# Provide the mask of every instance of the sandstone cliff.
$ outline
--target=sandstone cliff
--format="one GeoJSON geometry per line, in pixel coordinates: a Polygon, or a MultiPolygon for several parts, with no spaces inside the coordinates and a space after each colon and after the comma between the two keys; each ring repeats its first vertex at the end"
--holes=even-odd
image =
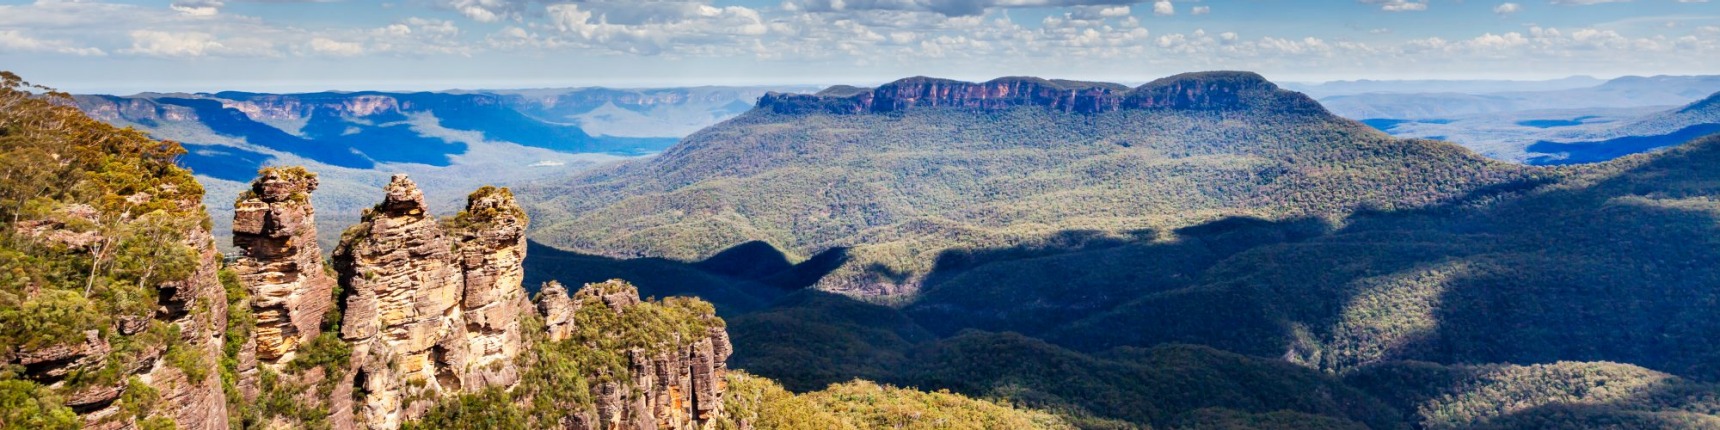
{"type": "Polygon", "coordinates": [[[519,326],[520,315],[529,309],[522,290],[525,216],[507,191],[487,188],[470,196],[468,209],[446,227],[430,214],[416,185],[404,175],[396,175],[387,187],[384,201],[364,215],[364,221],[348,230],[333,256],[340,283],[346,294],[341,336],[352,345],[352,395],[356,399],[350,419],[357,427],[392,428],[423,413],[441,396],[493,386],[509,386],[519,377],[514,363],[523,342],[519,326]]]}
{"type": "MultiPolygon", "coordinates": [[[[219,358],[226,315],[218,303],[225,303],[225,292],[216,280],[216,255],[210,233],[193,224],[138,220],[166,230],[154,233],[180,237],[158,247],[189,252],[185,278],[145,284],[159,304],[152,309],[114,310],[123,313],[110,320],[99,314],[61,314],[106,327],[85,330],[72,342],[30,342],[0,347],[0,364],[20,365],[23,378],[42,385],[63,398],[85,428],[104,429],[132,428],[142,421],[171,422],[186,428],[217,428],[225,425],[225,404],[218,375],[205,368],[219,358]]],[[[73,228],[62,220],[21,222],[27,237],[48,242],[79,238],[69,242],[57,242],[51,246],[81,246],[78,252],[96,255],[95,264],[102,264],[101,255],[113,253],[126,239],[117,231],[104,234],[73,228]]],[[[62,212],[88,214],[87,223],[104,222],[100,211],[86,206],[62,212]]],[[[45,298],[54,295],[25,278],[26,293],[45,298]]],[[[98,289],[93,278],[85,291],[115,293],[128,286],[112,285],[98,289]]],[[[201,210],[194,200],[175,203],[188,213],[201,210]]],[[[26,311],[51,311],[37,308],[27,301],[20,307],[26,311]]],[[[25,326],[25,330],[48,330],[55,327],[25,326]]],[[[133,200],[148,198],[146,193],[139,193],[133,200]]]]}
{"type": "Polygon", "coordinates": [[[523,264],[527,244],[523,238],[528,219],[509,190],[485,186],[469,196],[466,210],[455,217],[453,231],[458,239],[458,255],[464,286],[461,307],[467,320],[466,335],[471,356],[463,383],[469,386],[511,386],[517,381],[518,371],[514,358],[519,354],[523,341],[521,326],[521,318],[531,310],[522,285],[524,278],[523,264]]]}
{"type": "Polygon", "coordinates": [[[873,89],[834,87],[814,95],[771,93],[760,99],[757,107],[772,112],[786,114],[822,113],[849,114],[895,112],[915,107],[954,107],[993,110],[1021,106],[1041,106],[1064,112],[1084,113],[1160,109],[1223,111],[1256,109],[1325,112],[1317,102],[1301,94],[1281,89],[1257,74],[1244,72],[1204,72],[1178,75],[1157,80],[1133,89],[1117,84],[1011,77],[977,83],[922,77],[902,79],[873,89]]]}
{"type": "Polygon", "coordinates": [[[320,334],[323,316],[332,308],[332,292],[336,281],[324,269],[322,252],[316,241],[315,211],[308,199],[318,185],[316,176],[300,168],[266,168],[235,204],[234,243],[243,252],[231,266],[250,295],[253,313],[256,317],[254,354],[260,362],[275,366],[291,360],[300,343],[308,342],[320,334]]]}
{"type": "Polygon", "coordinates": [[[422,413],[434,397],[446,392],[458,392],[469,347],[462,333],[466,324],[460,308],[462,281],[448,237],[424,204],[422,193],[406,175],[396,175],[387,187],[384,201],[365,214],[363,222],[348,229],[334,255],[334,263],[346,295],[341,336],[352,345],[356,404],[353,419],[362,426],[373,428],[397,428],[403,418],[422,413]]]}
{"type": "MultiPolygon", "coordinates": [[[[416,185],[403,175],[394,177],[383,200],[346,234],[334,254],[334,276],[324,271],[309,196],[317,188],[316,176],[300,168],[266,168],[235,203],[234,244],[243,251],[227,269],[220,266],[200,184],[174,161],[185,150],[137,132],[103,125],[12,75],[0,71],[0,167],[9,177],[0,183],[0,395],[0,427],[125,429],[314,428],[395,428],[441,403],[474,394],[531,392],[541,400],[564,395],[544,411],[567,411],[566,419],[535,421],[546,427],[704,429],[721,413],[723,359],[729,355],[727,337],[709,304],[688,298],[641,303],[634,289],[597,288],[574,299],[562,294],[567,328],[557,342],[533,341],[549,337],[521,287],[527,218],[508,190],[485,187],[470,196],[465,212],[445,221],[431,216],[416,185]],[[540,352],[572,345],[593,361],[561,361],[565,366],[533,366],[540,352]],[[562,377],[594,382],[574,390],[545,390],[542,381],[562,377]]],[[[113,104],[111,113],[150,110],[150,106],[113,104]]],[[[526,398],[509,398],[508,409],[527,405],[526,398]]]]}

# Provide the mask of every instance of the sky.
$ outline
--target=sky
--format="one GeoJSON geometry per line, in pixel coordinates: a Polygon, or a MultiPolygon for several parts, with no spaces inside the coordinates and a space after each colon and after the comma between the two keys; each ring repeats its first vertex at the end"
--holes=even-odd
{"type": "Polygon", "coordinates": [[[1138,83],[1182,72],[1209,70],[1251,70],[1278,81],[1309,82],[1352,79],[1549,79],[1577,75],[1595,76],[1720,74],[1720,0],[869,0],[0,0],[0,67],[33,82],[73,92],[216,91],[420,90],[589,86],[646,87],[709,85],[868,85],[916,75],[976,80],[1019,75],[1138,83]]]}

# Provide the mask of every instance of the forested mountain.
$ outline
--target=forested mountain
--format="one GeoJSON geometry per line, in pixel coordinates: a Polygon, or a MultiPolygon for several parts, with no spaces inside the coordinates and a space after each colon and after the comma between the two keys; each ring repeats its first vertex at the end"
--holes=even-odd
{"type": "Polygon", "coordinates": [[[1476,190],[1533,175],[1527,169],[1484,159],[1447,143],[1393,139],[1366,126],[1328,114],[1306,96],[1280,89],[1255,74],[1223,72],[1174,76],[1131,89],[1116,85],[1009,78],[979,84],[916,78],[847,96],[771,95],[751,112],[693,135],[660,156],[593,171],[560,184],[520,186],[521,192],[536,197],[539,219],[557,220],[533,235],[545,243],[601,255],[699,259],[744,241],[765,241],[801,258],[830,248],[845,247],[851,260],[819,284],[824,290],[909,299],[938,265],[958,264],[963,250],[1050,248],[1102,241],[1172,239],[1174,229],[1234,215],[1276,219],[1336,215],[1359,209],[1405,209],[1450,202],[1476,190]]]}
{"type": "Polygon", "coordinates": [[[566,221],[534,233],[538,239],[587,252],[583,255],[537,246],[528,271],[559,276],[601,267],[605,276],[639,274],[641,290],[710,296],[728,320],[738,349],[732,365],[803,391],[857,377],[1012,401],[1058,412],[1084,428],[1706,428],[1719,424],[1720,326],[1705,316],[1720,308],[1720,227],[1719,136],[1698,139],[1670,150],[1597,164],[1549,168],[1494,163],[1444,142],[1394,139],[1328,114],[1245,74],[1185,74],[1132,89],[1100,84],[1013,79],[976,84],[916,78],[869,90],[847,88],[814,96],[766,97],[755,111],[690,137],[655,159],[600,170],[567,184],[530,189],[530,195],[566,195],[534,213],[566,221]]]}

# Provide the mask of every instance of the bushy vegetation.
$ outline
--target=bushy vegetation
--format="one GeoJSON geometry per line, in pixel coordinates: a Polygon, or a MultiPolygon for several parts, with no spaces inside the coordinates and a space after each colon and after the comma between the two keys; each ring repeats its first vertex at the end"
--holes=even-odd
{"type": "MultiPolygon", "coordinates": [[[[0,372],[8,393],[26,393],[38,399],[33,406],[7,410],[25,415],[6,417],[5,424],[55,427],[64,423],[65,410],[49,404],[69,394],[91,387],[119,387],[135,402],[141,401],[125,382],[127,372],[164,353],[167,363],[194,378],[206,375],[205,357],[182,342],[177,328],[156,319],[162,286],[188,280],[198,268],[198,249],[208,243],[187,243],[192,233],[210,224],[199,203],[203,190],[190,173],[174,165],[174,158],[185,151],[176,143],[156,141],[135,130],[115,128],[88,118],[71,106],[67,95],[27,83],[12,73],[0,72],[0,227],[0,346],[0,364],[11,364],[15,353],[84,345],[90,332],[112,349],[98,362],[71,370],[64,378],[33,378],[14,366],[0,372]]],[[[161,426],[166,418],[137,415],[139,426],[161,426]]],[[[182,303],[188,311],[197,311],[201,303],[182,303]]]]}
{"type": "Polygon", "coordinates": [[[732,371],[726,376],[727,389],[724,400],[724,407],[727,414],[726,419],[719,421],[718,428],[724,430],[738,430],[744,428],[857,430],[853,423],[847,421],[827,410],[805,396],[798,396],[769,379],[751,375],[741,371],[732,371]]]}
{"type": "Polygon", "coordinates": [[[721,429],[742,428],[743,423],[759,429],[821,429],[1072,429],[1076,428],[1055,415],[965,397],[946,391],[927,392],[889,386],[861,380],[832,385],[820,391],[797,395],[788,392],[769,380],[736,371],[728,376],[729,390],[725,402],[729,419],[718,423],[721,429]]]}
{"type": "Polygon", "coordinates": [[[1671,427],[1696,428],[1720,422],[1720,386],[1689,381],[1675,376],[1627,364],[1603,362],[1563,362],[1535,365],[1445,366],[1417,361],[1369,366],[1344,375],[1347,382],[1384,398],[1421,428],[1438,429],[1478,428],[1605,428],[1664,428],[1671,423],[1686,423],[1671,427]],[[1664,425],[1644,427],[1646,422],[1664,425]]]}
{"type": "MultiPolygon", "coordinates": [[[[492,207],[488,206],[480,208],[476,211],[468,210],[462,210],[453,217],[452,224],[458,226],[467,227],[487,224],[501,218],[509,218],[518,220],[523,224],[527,219],[525,212],[516,205],[507,205],[500,207],[492,207]]],[[[493,198],[511,202],[515,199],[510,189],[505,187],[500,188],[486,185],[468,195],[468,207],[480,200],[493,198]]]]}
{"type": "Polygon", "coordinates": [[[76,429],[80,427],[80,422],[74,412],[63,404],[63,399],[50,390],[32,382],[9,377],[0,379],[0,425],[8,429],[39,429],[62,430],[76,429]]]}
{"type": "Polygon", "coordinates": [[[594,412],[594,389],[605,383],[618,384],[624,393],[643,387],[632,387],[629,370],[629,350],[652,355],[682,348],[707,336],[710,330],[725,326],[709,303],[693,298],[675,297],[646,301],[616,309],[604,304],[604,295],[637,295],[637,289],[624,281],[611,280],[587,285],[571,296],[578,308],[574,316],[574,331],[568,339],[553,341],[546,339],[542,320],[534,312],[523,321],[522,328],[531,340],[532,348],[519,356],[522,372],[519,385],[511,391],[489,391],[446,398],[417,424],[429,428],[507,428],[516,426],[490,427],[495,422],[522,422],[531,428],[552,427],[578,414],[594,412]]]}
{"type": "MultiPolygon", "coordinates": [[[[291,182],[315,181],[317,177],[316,173],[310,171],[302,166],[269,166],[259,168],[255,175],[257,179],[272,177],[291,182]]],[[[306,192],[295,192],[288,196],[288,201],[303,204],[309,204],[310,195],[306,192]]],[[[259,197],[252,188],[245,188],[237,197],[236,202],[241,202],[259,197]]],[[[257,180],[253,180],[251,186],[257,186],[257,180]]]]}

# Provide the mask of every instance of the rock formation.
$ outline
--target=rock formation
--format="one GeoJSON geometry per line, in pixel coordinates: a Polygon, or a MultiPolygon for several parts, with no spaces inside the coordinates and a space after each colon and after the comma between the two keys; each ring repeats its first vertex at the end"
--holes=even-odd
{"type": "Polygon", "coordinates": [[[771,93],[760,99],[758,107],[772,112],[788,114],[817,113],[851,114],[897,112],[913,107],[955,107],[985,109],[1000,109],[1018,106],[1041,106],[1061,111],[1079,113],[1097,113],[1124,110],[1172,109],[1187,110],[1220,110],[1265,109],[1295,111],[1324,111],[1317,102],[1301,94],[1281,89],[1257,74],[1244,72],[1208,72],[1184,74],[1160,79],[1133,89],[1117,84],[1016,77],[1002,78],[980,83],[921,77],[903,79],[870,90],[850,87],[834,87],[814,95],[771,93]]]}
{"type": "MultiPolygon", "coordinates": [[[[649,429],[682,430],[705,429],[724,413],[722,396],[725,391],[726,360],[732,352],[729,336],[720,323],[706,326],[704,333],[678,334],[671,344],[629,348],[623,352],[628,364],[624,375],[598,374],[591,395],[593,404],[589,410],[576,413],[563,425],[575,429],[649,429]]],[[[639,306],[667,306],[659,303],[641,303],[636,287],[619,280],[587,285],[569,297],[559,283],[547,283],[540,293],[539,308],[544,314],[548,342],[601,342],[576,336],[577,324],[596,318],[582,318],[582,312],[612,312],[618,315],[636,311],[639,306]]],[[[600,336],[629,336],[628,328],[618,327],[603,332],[600,336]]],[[[715,321],[714,314],[691,316],[704,321],[715,321]]]]}
{"type": "Polygon", "coordinates": [[[364,215],[364,221],[348,229],[334,253],[334,263],[346,295],[341,336],[351,344],[356,403],[353,418],[362,426],[372,428],[397,428],[402,419],[422,412],[436,394],[459,391],[468,348],[463,332],[465,323],[460,307],[462,280],[452,252],[452,246],[438,222],[426,209],[421,191],[404,175],[393,176],[384,201],[364,215]]]}
{"type": "Polygon", "coordinates": [[[352,345],[353,422],[364,428],[392,428],[423,413],[439,396],[514,383],[518,374],[513,363],[521,348],[520,315],[529,309],[522,290],[525,216],[507,191],[487,188],[471,195],[468,210],[456,217],[451,229],[446,229],[430,214],[416,185],[404,175],[393,176],[384,201],[364,215],[364,221],[347,230],[333,256],[346,297],[341,336],[352,345]]]}
{"type": "MultiPolygon", "coordinates": [[[[0,366],[18,365],[21,377],[63,394],[64,405],[76,413],[84,429],[121,429],[135,427],[142,417],[129,412],[145,410],[149,419],[170,420],[182,428],[219,428],[226,425],[225,399],[218,374],[206,370],[221,357],[226,317],[225,291],[216,279],[217,261],[211,233],[190,223],[171,232],[178,244],[192,253],[188,275],[182,279],[149,284],[157,296],[153,309],[139,309],[137,313],[116,315],[107,330],[83,330],[81,341],[44,344],[40,347],[0,344],[0,366]],[[126,405],[122,398],[137,387],[153,391],[147,404],[126,405]],[[118,341],[123,338],[135,336],[145,340],[118,341]],[[100,375],[114,371],[112,378],[100,375]]],[[[111,253],[118,239],[73,226],[105,222],[116,222],[89,205],[73,204],[59,208],[48,220],[22,220],[13,227],[19,235],[44,245],[93,254],[111,253]]],[[[179,213],[201,213],[201,205],[193,198],[171,203],[179,213]]],[[[136,193],[125,200],[135,202],[150,201],[151,193],[136,193]]],[[[25,285],[25,294],[44,294],[39,285],[25,285]]],[[[92,315],[78,315],[73,318],[100,318],[92,315]]]]}
{"type": "Polygon", "coordinates": [[[315,211],[309,201],[310,194],[318,185],[316,176],[300,168],[269,168],[264,170],[235,204],[234,234],[233,243],[244,252],[231,266],[249,293],[256,322],[254,334],[256,360],[275,367],[290,360],[300,344],[320,335],[323,316],[332,308],[332,293],[335,281],[324,269],[322,252],[316,241],[315,211]]]}
{"type": "MultiPolygon", "coordinates": [[[[219,266],[212,233],[202,228],[190,230],[184,240],[197,251],[197,270],[186,280],[159,285],[162,305],[154,316],[179,328],[181,347],[186,348],[192,366],[206,366],[200,369],[176,366],[171,361],[154,363],[154,368],[139,379],[148,383],[160,393],[155,408],[164,408],[177,426],[184,429],[219,429],[228,426],[227,404],[219,372],[214,370],[223,355],[224,337],[228,316],[225,306],[227,295],[217,276],[219,266]]],[[[200,202],[184,202],[185,205],[201,207],[200,202]]]]}
{"type": "Polygon", "coordinates": [[[453,233],[458,237],[458,256],[464,284],[461,306],[467,321],[466,335],[471,356],[464,384],[470,386],[511,386],[519,377],[514,357],[519,354],[523,341],[520,325],[520,317],[531,310],[522,286],[524,275],[523,263],[527,245],[524,239],[527,217],[507,189],[484,187],[469,196],[466,210],[455,217],[453,233]]]}

